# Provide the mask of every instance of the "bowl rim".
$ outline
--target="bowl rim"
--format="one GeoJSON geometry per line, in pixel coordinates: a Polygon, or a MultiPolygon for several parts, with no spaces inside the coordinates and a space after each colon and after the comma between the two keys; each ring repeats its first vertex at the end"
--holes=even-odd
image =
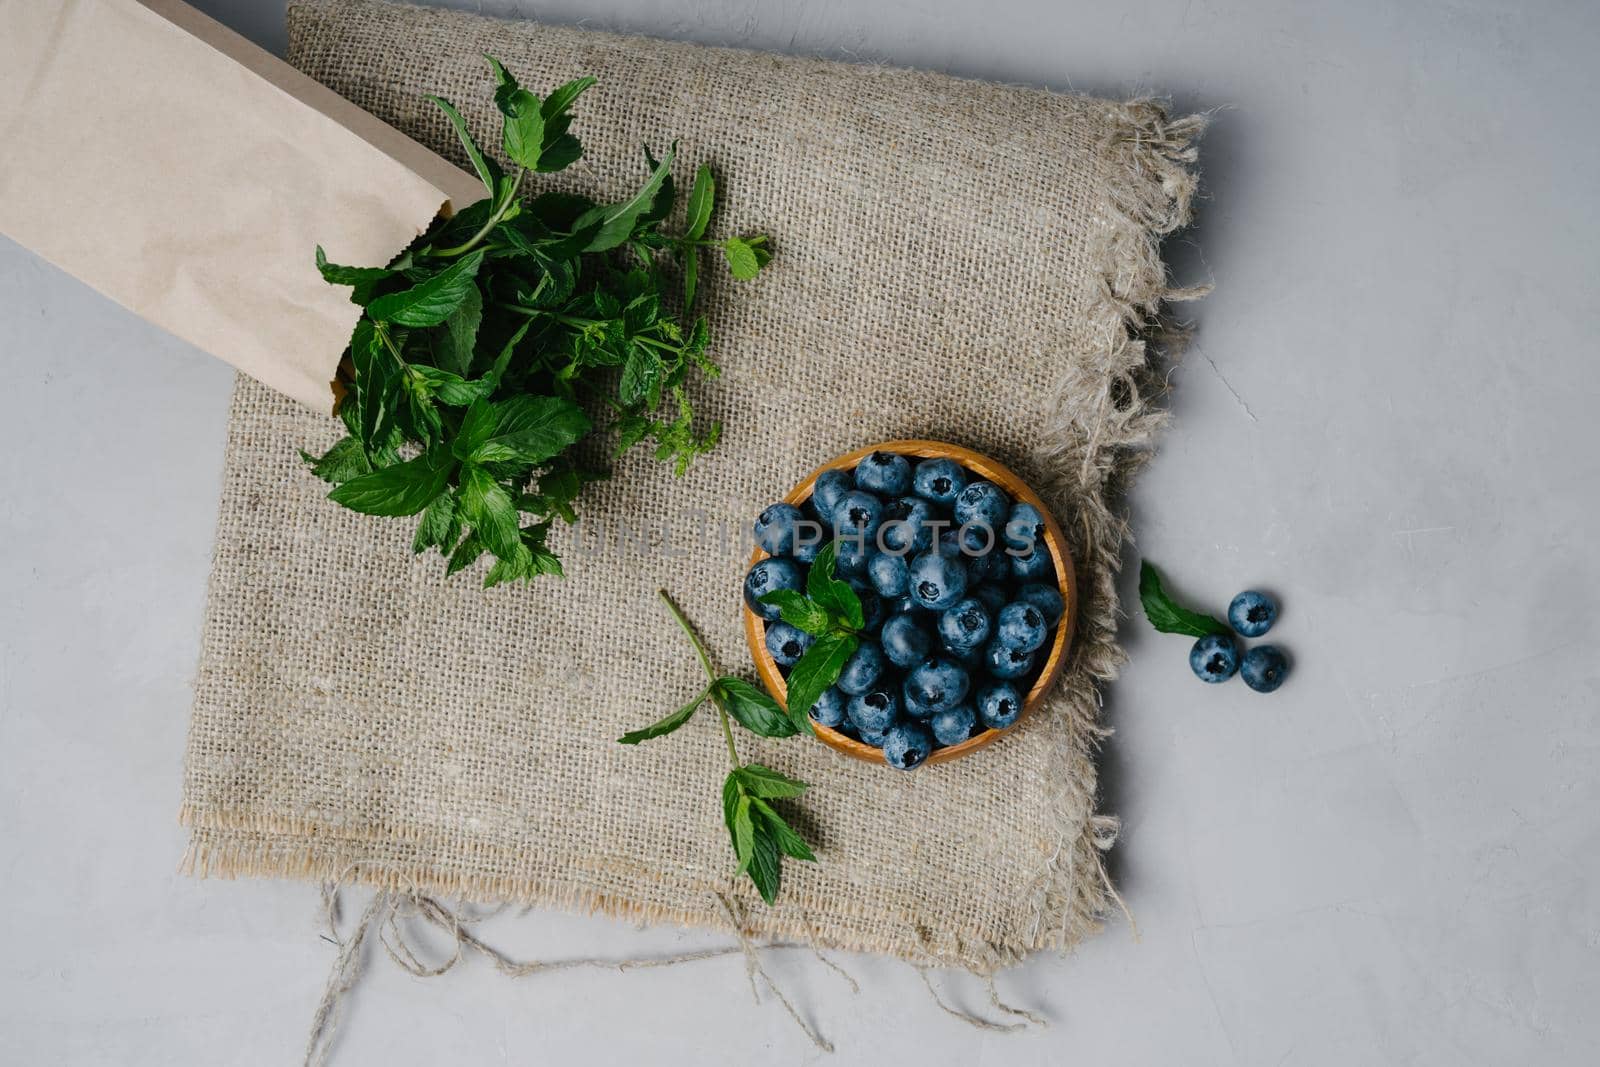
{"type": "MultiPolygon", "coordinates": [[[[1046,547],[1050,550],[1064,604],[1044,666],[1024,700],[1024,707],[1016,722],[1003,729],[987,729],[954,746],[937,749],[926,762],[932,764],[963,758],[1016,729],[1039,704],[1065,668],[1067,654],[1073,642],[1078,613],[1076,575],[1064,534],[1048,506],[1030,486],[1006,466],[988,456],[957,444],[927,439],[893,439],[854,449],[820,465],[785,495],[783,501],[797,506],[810,497],[818,476],[829,470],[853,467],[872,452],[891,452],[920,459],[950,458],[1006,490],[1014,500],[1029,503],[1044,517],[1046,547]]],[[[747,604],[742,606],[746,639],[760,679],[772,697],[787,709],[787,684],[765,644],[765,623],[747,604]]],[[[887,765],[881,749],[852,739],[837,730],[811,722],[816,738],[837,752],[868,762],[887,765]]],[[[758,545],[750,556],[749,567],[770,555],[758,545]]]]}

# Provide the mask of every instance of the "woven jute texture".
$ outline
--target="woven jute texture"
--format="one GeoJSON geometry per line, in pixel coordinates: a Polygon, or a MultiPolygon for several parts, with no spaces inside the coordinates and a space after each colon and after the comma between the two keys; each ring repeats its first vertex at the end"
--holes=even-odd
{"type": "Polygon", "coordinates": [[[485,51],[541,92],[585,72],[600,79],[576,110],[588,161],[550,184],[615,198],[643,178],[642,146],[682,138],[681,176],[708,160],[721,179],[715,233],[770,232],[777,255],[757,282],[732,283],[719,265],[702,273],[722,378],[697,387],[697,404],[726,427],[720,446],[680,480],[640,450],[615,463],[613,479],[585,490],[582,524],[559,541],[569,577],[485,592],[471,573],[446,580],[438,556],[412,557],[409,522],[357,516],[332,504],[296,455],[335,440],[336,424],[242,378],[235,394],[181,814],[193,837],[184,866],[195,874],[356,879],[395,889],[597,911],[640,921],[726,926],[728,897],[749,934],[991,971],[1040,948],[1070,945],[1095,928],[1112,898],[1100,858],[1117,826],[1096,808],[1097,688],[1117,671],[1115,569],[1126,527],[1111,505],[1159,425],[1145,340],[1168,290],[1157,241],[1187,221],[1198,119],[1171,120],[1156,102],[1118,103],[897,70],[714,49],[354,0],[321,0],[290,9],[290,60],[328,86],[455,160],[462,154],[425,92],[454,100],[485,144],[498,144],[485,51]],[[823,460],[867,442],[904,437],[942,438],[1000,458],[1042,492],[1067,531],[1078,567],[1083,608],[1068,669],[1049,705],[1006,738],[966,759],[905,774],[848,760],[805,738],[765,741],[740,730],[741,754],[813,784],[793,808],[821,862],[786,864],[780,903],[767,909],[733,870],[718,794],[728,763],[714,715],[703,714],[674,736],[632,748],[614,742],[703,686],[699,664],[655,595],[668,588],[702,630],[725,670],[751,674],[738,616],[745,551],[736,530],[823,460]]]}

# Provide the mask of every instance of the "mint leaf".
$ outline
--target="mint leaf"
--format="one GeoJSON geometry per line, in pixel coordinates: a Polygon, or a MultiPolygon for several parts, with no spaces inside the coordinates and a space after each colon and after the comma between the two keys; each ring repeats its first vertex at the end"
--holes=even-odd
{"type": "MultiPolygon", "coordinates": [[[[769,905],[774,904],[781,885],[781,863],[778,846],[764,824],[752,828],[753,839],[751,855],[745,862],[752,881],[765,902],[769,905]]],[[[750,818],[747,810],[744,818],[750,818]]]]}
{"type": "Polygon", "coordinates": [[[697,240],[703,236],[707,228],[713,209],[715,194],[715,182],[713,174],[709,166],[703,163],[698,169],[687,203],[687,211],[685,237],[691,240],[697,240]]]}
{"type": "Polygon", "coordinates": [[[852,630],[860,630],[864,625],[864,612],[858,596],[847,583],[835,577],[837,549],[837,542],[831,542],[820,550],[812,565],[807,581],[807,594],[811,600],[828,612],[845,627],[852,630]]]}
{"type": "Polygon", "coordinates": [[[536,397],[523,395],[499,404],[497,424],[494,433],[471,451],[472,460],[480,463],[513,461],[526,464],[540,464],[559,454],[589,432],[591,424],[587,415],[572,401],[557,397],[536,397]]]}
{"type": "Polygon", "coordinates": [[[753,797],[751,803],[753,811],[761,817],[769,834],[780,851],[784,854],[796,859],[809,862],[816,862],[815,855],[800,835],[792,829],[772,807],[764,801],[753,797]]]}
{"type": "Polygon", "coordinates": [[[597,83],[597,79],[592,76],[586,76],[570,81],[559,87],[545,98],[542,107],[543,117],[548,124],[569,110],[574,102],[587,90],[597,83]]]}
{"type": "Polygon", "coordinates": [[[487,397],[492,389],[490,383],[480,380],[467,380],[457,374],[426,365],[416,364],[410,366],[410,371],[439,402],[454,407],[466,407],[487,397]]]}
{"type": "Polygon", "coordinates": [[[472,527],[474,535],[495,555],[502,558],[517,557],[522,547],[518,525],[518,513],[507,490],[487,471],[471,463],[462,466],[458,499],[461,514],[472,527]]]}
{"type": "Polygon", "coordinates": [[[435,337],[433,349],[436,362],[441,369],[466,377],[471,373],[477,337],[483,318],[483,301],[477,287],[473,286],[467,293],[461,304],[445,321],[445,331],[435,337]]]}
{"type": "Polygon", "coordinates": [[[352,436],[346,436],[336,443],[321,457],[315,457],[302,450],[300,454],[303,460],[311,465],[313,474],[327,482],[338,484],[372,471],[372,465],[360,441],[352,436]]]}
{"type": "Polygon", "coordinates": [[[797,726],[803,721],[809,726],[809,711],[824,691],[836,682],[846,662],[857,649],[859,642],[855,635],[834,632],[818,637],[791,671],[787,681],[787,710],[789,717],[797,726]]]}
{"type": "Polygon", "coordinates": [[[480,248],[464,256],[452,265],[409,289],[379,297],[367,306],[367,313],[377,322],[391,321],[410,326],[434,326],[443,322],[460,308],[467,299],[467,293],[475,288],[475,278],[487,252],[480,248]]]}
{"type": "Polygon", "coordinates": [[[503,146],[507,156],[514,162],[531,170],[538,170],[544,142],[545,125],[540,99],[527,90],[517,89],[509,94],[501,108],[504,116],[503,129],[503,146]]]}
{"type": "Polygon", "coordinates": [[[754,796],[764,798],[788,798],[801,795],[809,788],[806,783],[791,779],[772,769],[759,764],[746,764],[735,772],[742,786],[754,796]]]}
{"type": "Polygon", "coordinates": [[[315,259],[316,265],[323,279],[331,284],[352,286],[365,285],[388,278],[392,272],[386,268],[354,267],[329,263],[323,249],[319,244],[315,250],[315,259]]]}
{"type": "Polygon", "coordinates": [[[430,453],[411,460],[351,479],[334,489],[329,495],[330,499],[352,510],[371,515],[394,516],[413,515],[423,510],[445,489],[453,466],[446,457],[430,453]]]}
{"type": "Polygon", "coordinates": [[[1215,634],[1226,635],[1230,633],[1229,626],[1212,616],[1192,611],[1180,605],[1164,592],[1160,576],[1155,567],[1146,561],[1141,561],[1139,594],[1145,614],[1155,629],[1161,632],[1179,634],[1197,638],[1215,634]]]}
{"type": "Polygon", "coordinates": [[[442,553],[449,554],[460,535],[461,526],[456,514],[455,498],[448,492],[443,492],[430,503],[425,510],[413,541],[413,553],[420,554],[431,547],[438,547],[442,553]]]}
{"type": "Polygon", "coordinates": [[[754,248],[741,238],[731,238],[724,243],[724,252],[731,272],[737,280],[750,280],[757,276],[760,266],[754,248]]]}
{"type": "Polygon", "coordinates": [[[472,165],[491,196],[496,195],[503,173],[497,163],[485,157],[471,135],[462,116],[449,102],[438,96],[429,95],[425,97],[440,108],[454,129],[472,165]]]}
{"type": "Polygon", "coordinates": [[[752,862],[755,842],[755,827],[750,813],[751,801],[750,797],[741,791],[737,795],[734,801],[732,817],[730,825],[735,853],[739,861],[738,874],[743,874],[752,862]]]}
{"type": "Polygon", "coordinates": [[[658,721],[638,730],[628,732],[618,738],[618,743],[632,745],[671,733],[686,723],[703,702],[709,693],[709,688],[682,707],[658,721]]]}
{"type": "Polygon", "coordinates": [[[782,589],[765,594],[759,598],[760,602],[777,606],[784,621],[814,636],[826,633],[832,626],[832,617],[828,611],[796,590],[782,589]]]}
{"type": "Polygon", "coordinates": [[[591,252],[605,251],[619,246],[629,238],[639,217],[653,205],[656,194],[669,175],[677,150],[677,141],[673,143],[660,163],[656,166],[644,185],[633,197],[623,203],[593,209],[601,227],[585,251],[591,252]]]}
{"type": "Polygon", "coordinates": [[[711,689],[713,699],[737,722],[758,735],[768,737],[786,737],[797,733],[796,724],[786,717],[775,700],[766,693],[745,680],[734,677],[724,677],[716,680],[711,689]]]}

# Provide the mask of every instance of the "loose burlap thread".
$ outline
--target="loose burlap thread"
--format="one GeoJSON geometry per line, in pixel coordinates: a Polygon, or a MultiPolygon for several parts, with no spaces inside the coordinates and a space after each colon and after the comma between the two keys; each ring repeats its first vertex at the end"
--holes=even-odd
{"type": "Polygon", "coordinates": [[[408,522],[361,517],[332,505],[296,455],[336,440],[336,424],[241,377],[234,397],[181,814],[192,835],[184,866],[192,874],[360,880],[385,890],[596,911],[632,920],[726,927],[735,900],[743,936],[882,953],[989,973],[1038,949],[1070,946],[1093,930],[1115,900],[1101,857],[1117,835],[1114,816],[1097,812],[1094,752],[1103,735],[1097,688],[1117,673],[1115,569],[1127,529],[1114,504],[1161,424],[1147,340],[1165,300],[1191,295],[1168,287],[1158,240],[1187,223],[1200,118],[1171,119],[1158,102],[1120,103],[897,70],[715,49],[355,0],[319,0],[290,8],[290,61],[342,94],[452,159],[463,157],[425,92],[453,99],[485,145],[498,143],[485,51],[539,92],[584,73],[600,79],[577,109],[587,162],[539,186],[617,197],[643,177],[642,145],[682,138],[679,175],[708,160],[720,176],[714,234],[772,233],[776,259],[756,282],[735,283],[708,260],[701,287],[723,376],[694,388],[699,409],[725,426],[721,445],[680,479],[638,449],[584,493],[581,524],[558,539],[569,577],[485,592],[473,573],[445,579],[439,557],[412,557],[408,522]],[[618,734],[658,717],[704,684],[693,654],[654,596],[664,586],[684,605],[726,671],[749,673],[739,616],[743,556],[736,530],[823,460],[867,442],[900,437],[944,438],[1002,459],[1043,494],[1067,532],[1083,599],[1069,666],[1049,701],[1002,741],[962,760],[904,775],[844,758],[809,740],[738,737],[742,755],[812,784],[790,808],[821,862],[785,864],[782,898],[767,908],[733,872],[718,796],[727,761],[712,715],[637,749],[615,744],[618,734]]]}

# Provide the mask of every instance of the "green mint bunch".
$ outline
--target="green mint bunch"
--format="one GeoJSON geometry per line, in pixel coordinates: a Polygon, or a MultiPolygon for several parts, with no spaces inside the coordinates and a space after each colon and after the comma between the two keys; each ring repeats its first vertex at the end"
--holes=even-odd
{"type": "Polygon", "coordinates": [[[453,126],[488,196],[432,228],[385,268],[331,264],[320,247],[315,260],[325,281],[351,287],[351,299],[364,310],[348,345],[346,392],[339,411],[348,434],[320,458],[302,453],[316,475],[334,485],[330,499],[360,513],[387,516],[420,516],[412,548],[441,552],[451,575],[487,554],[494,558],[484,585],[563,572],[547,541],[553,521],[577,522],[574,504],[585,482],[606,476],[577,460],[573,447],[596,430],[595,415],[602,412],[620,453],[647,440],[679,476],[718,441],[720,425],[699,428],[684,386],[695,373],[715,377],[706,320],[692,313],[701,250],[720,245],[736,278],[752,278],[769,259],[764,235],[714,241],[705,237],[715,202],[715,181],[702,165],[691,192],[685,232],[671,235],[662,228],[676,201],[672,173],[676,142],[658,162],[646,149],[647,176],[637,192],[617,204],[554,191],[523,199],[528,176],[560,172],[582,157],[582,145],[571,131],[572,107],[596,79],[578,78],[540,99],[490,56],[508,171],[476,144],[453,105],[431,97],[453,126]]]}
{"type": "Polygon", "coordinates": [[[765,902],[773,904],[780,889],[782,856],[815,863],[811,849],[775,808],[774,801],[800,796],[809,786],[762,765],[741,763],[729,719],[763,737],[786,737],[811,728],[807,717],[784,713],[768,694],[741,678],[717,675],[708,651],[685,616],[663,589],[660,597],[692,643],[708,680],[706,687],[676,711],[648,726],[622,735],[618,743],[632,745],[672,733],[687,723],[698,709],[709,700],[716,708],[732,768],[722,788],[723,811],[738,864],[737,874],[749,876],[765,902]]]}
{"type": "Polygon", "coordinates": [[[813,636],[815,640],[792,669],[787,680],[788,714],[810,727],[809,711],[826,690],[835,683],[858,648],[865,621],[863,608],[855,591],[845,582],[836,577],[837,542],[832,542],[819,552],[808,574],[806,593],[787,589],[764,594],[759,601],[777,606],[784,621],[813,636]]]}

